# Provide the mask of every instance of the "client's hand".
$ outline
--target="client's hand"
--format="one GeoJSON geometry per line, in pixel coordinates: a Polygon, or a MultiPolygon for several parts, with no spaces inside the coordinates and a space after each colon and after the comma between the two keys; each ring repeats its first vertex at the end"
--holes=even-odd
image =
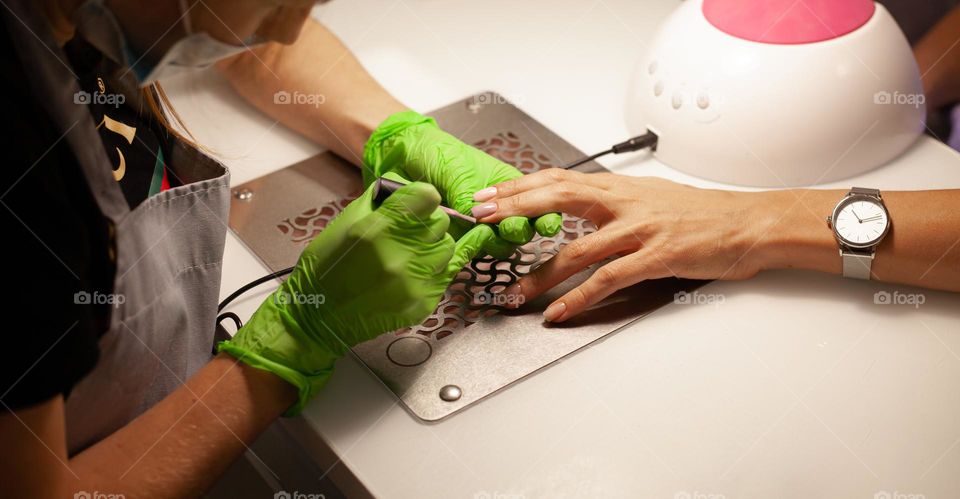
{"type": "Polygon", "coordinates": [[[497,194],[487,202],[496,204],[496,212],[479,221],[493,223],[512,216],[533,216],[558,211],[589,219],[598,225],[600,230],[572,242],[546,263],[520,280],[506,293],[521,294],[529,301],[587,266],[614,255],[620,258],[599,268],[588,280],[551,304],[544,313],[545,320],[557,322],[569,319],[617,290],[645,280],[672,276],[701,279],[741,279],[751,277],[762,268],[759,252],[751,252],[761,236],[769,218],[754,194],[700,189],[652,177],[640,178],[609,174],[586,174],[558,169],[549,169],[495,185],[497,194]]]}

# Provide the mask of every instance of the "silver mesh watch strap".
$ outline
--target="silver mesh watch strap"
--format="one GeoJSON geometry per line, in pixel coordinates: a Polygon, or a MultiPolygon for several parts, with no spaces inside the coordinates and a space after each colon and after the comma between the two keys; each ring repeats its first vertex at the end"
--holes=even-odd
{"type": "Polygon", "coordinates": [[[864,188],[858,187],[852,187],[849,194],[855,194],[866,195],[881,198],[879,189],[864,188]]]}
{"type": "Polygon", "coordinates": [[[842,275],[846,278],[853,278],[867,280],[871,279],[871,271],[872,261],[874,256],[874,252],[856,252],[848,250],[841,250],[840,253],[842,260],[842,275]]]}

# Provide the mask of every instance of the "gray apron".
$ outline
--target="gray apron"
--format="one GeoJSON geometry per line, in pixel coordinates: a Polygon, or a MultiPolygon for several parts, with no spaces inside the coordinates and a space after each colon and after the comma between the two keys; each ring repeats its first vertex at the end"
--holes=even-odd
{"type": "MultiPolygon", "coordinates": [[[[35,3],[29,0],[6,1],[16,19],[7,18],[10,33],[25,63],[25,75],[16,75],[29,80],[74,153],[81,168],[101,211],[111,221],[114,246],[110,252],[117,266],[113,292],[124,297],[122,304],[113,309],[109,330],[99,339],[100,358],[94,369],[75,386],[66,400],[66,427],[69,453],[73,454],[111,434],[165,397],[210,360],[229,207],[229,174],[224,166],[178,140],[167,160],[168,169],[184,184],[150,197],[131,211],[112,173],[114,163],[109,159],[87,107],[73,103],[79,86],[67,63],[67,58],[51,36],[35,3]]],[[[136,110],[139,96],[131,73],[126,78],[107,80],[111,91],[131,90],[123,93],[136,110]]]]}

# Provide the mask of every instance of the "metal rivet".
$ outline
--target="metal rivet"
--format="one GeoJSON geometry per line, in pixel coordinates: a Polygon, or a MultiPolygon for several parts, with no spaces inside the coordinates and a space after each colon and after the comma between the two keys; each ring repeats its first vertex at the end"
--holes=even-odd
{"type": "Polygon", "coordinates": [[[252,199],[254,192],[249,189],[245,188],[234,192],[236,198],[242,201],[248,201],[252,199]]]}
{"type": "Polygon", "coordinates": [[[458,400],[462,394],[460,387],[453,385],[447,385],[442,387],[439,393],[440,397],[442,400],[450,402],[458,400]]]}

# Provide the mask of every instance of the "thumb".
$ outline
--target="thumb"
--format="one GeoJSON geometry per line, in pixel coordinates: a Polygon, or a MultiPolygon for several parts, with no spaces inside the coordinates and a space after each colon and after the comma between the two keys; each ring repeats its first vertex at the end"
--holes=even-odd
{"type": "Polygon", "coordinates": [[[456,243],[452,257],[447,266],[447,277],[451,279],[465,266],[478,256],[483,253],[484,246],[496,239],[496,235],[492,227],[486,224],[480,224],[475,227],[462,236],[456,243]]]}
{"type": "Polygon", "coordinates": [[[424,223],[438,207],[440,203],[440,195],[432,185],[420,182],[414,182],[399,188],[393,193],[377,208],[376,212],[393,220],[424,223]]]}

